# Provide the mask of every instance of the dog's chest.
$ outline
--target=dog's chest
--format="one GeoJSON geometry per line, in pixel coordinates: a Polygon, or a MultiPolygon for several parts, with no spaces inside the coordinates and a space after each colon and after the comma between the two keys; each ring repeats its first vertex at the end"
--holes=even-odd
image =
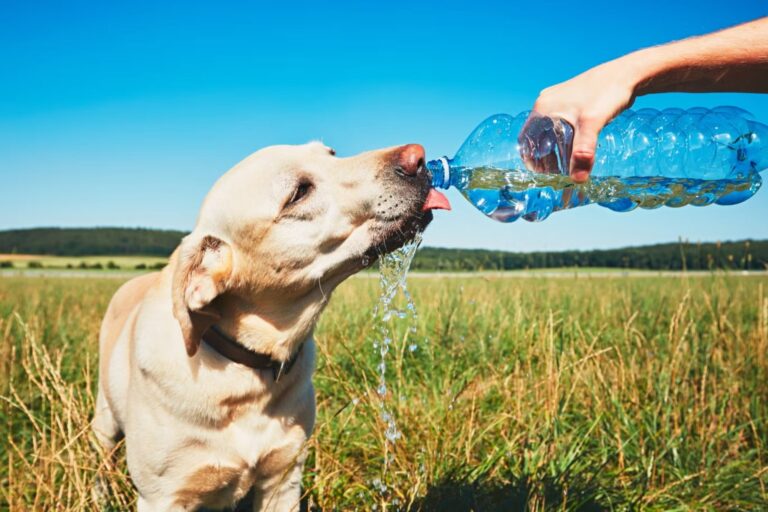
{"type": "Polygon", "coordinates": [[[244,496],[250,487],[262,481],[282,474],[296,463],[304,442],[295,428],[288,427],[279,419],[256,413],[250,414],[245,413],[226,427],[208,435],[205,444],[205,455],[197,457],[197,464],[190,465],[181,482],[180,489],[175,493],[180,503],[194,507],[201,505],[220,507],[229,506],[244,496]]]}
{"type": "Polygon", "coordinates": [[[264,455],[274,447],[282,445],[286,439],[286,430],[283,426],[281,421],[267,416],[262,413],[244,413],[226,427],[220,434],[220,442],[231,449],[235,449],[239,458],[250,468],[256,468],[264,455]]]}
{"type": "Polygon", "coordinates": [[[256,479],[267,478],[283,473],[290,466],[294,465],[300,456],[306,437],[304,429],[297,425],[293,418],[281,416],[276,417],[255,411],[240,416],[218,434],[217,441],[219,453],[227,451],[231,452],[256,479]]]}

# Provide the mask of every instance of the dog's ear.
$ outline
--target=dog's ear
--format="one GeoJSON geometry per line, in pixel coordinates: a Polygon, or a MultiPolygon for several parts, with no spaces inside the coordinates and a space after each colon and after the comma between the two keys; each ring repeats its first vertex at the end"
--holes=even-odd
{"type": "Polygon", "coordinates": [[[220,318],[220,313],[212,302],[228,288],[232,272],[232,251],[230,245],[218,238],[210,235],[197,235],[193,233],[184,239],[180,247],[174,271],[172,288],[173,300],[173,313],[180,325],[188,355],[192,356],[197,352],[203,333],[220,318]]]}

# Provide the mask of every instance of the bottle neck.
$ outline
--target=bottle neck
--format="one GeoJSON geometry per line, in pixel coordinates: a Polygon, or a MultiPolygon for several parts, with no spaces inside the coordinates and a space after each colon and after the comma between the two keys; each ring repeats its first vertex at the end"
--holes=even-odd
{"type": "Polygon", "coordinates": [[[448,189],[451,185],[450,163],[447,157],[441,157],[441,158],[427,162],[426,167],[430,171],[432,178],[432,187],[437,188],[448,189]]]}

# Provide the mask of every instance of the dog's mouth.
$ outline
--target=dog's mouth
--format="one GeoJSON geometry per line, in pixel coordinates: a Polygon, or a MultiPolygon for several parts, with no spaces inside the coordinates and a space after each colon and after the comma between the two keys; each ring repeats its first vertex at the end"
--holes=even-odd
{"type": "Polygon", "coordinates": [[[391,219],[381,219],[376,231],[377,235],[364,255],[371,262],[379,257],[396,250],[415,238],[417,234],[423,232],[433,219],[432,209],[450,209],[450,205],[446,197],[436,189],[428,187],[422,187],[419,198],[414,202],[409,212],[391,219]]]}
{"type": "Polygon", "coordinates": [[[369,260],[400,248],[426,228],[433,218],[432,209],[450,209],[450,204],[444,195],[431,186],[432,176],[425,164],[425,154],[422,146],[415,144],[409,144],[396,149],[390,156],[390,160],[379,175],[383,188],[374,207],[374,223],[371,244],[366,254],[369,260]]]}
{"type": "Polygon", "coordinates": [[[389,222],[386,227],[381,227],[380,234],[373,242],[365,254],[368,259],[373,260],[379,257],[396,250],[415,238],[417,234],[424,231],[433,218],[432,211],[420,212],[399,222],[389,222]]]}

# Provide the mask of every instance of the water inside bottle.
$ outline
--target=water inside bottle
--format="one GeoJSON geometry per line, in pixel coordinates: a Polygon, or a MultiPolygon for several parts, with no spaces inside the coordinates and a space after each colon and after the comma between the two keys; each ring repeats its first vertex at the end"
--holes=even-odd
{"type": "Polygon", "coordinates": [[[649,176],[620,177],[612,176],[593,176],[586,184],[575,184],[569,176],[558,174],[546,174],[522,170],[487,167],[461,167],[456,169],[456,178],[452,178],[453,184],[474,204],[489,217],[505,222],[511,222],[521,217],[533,221],[539,221],[548,217],[552,212],[592,203],[596,203],[616,211],[628,211],[637,207],[651,209],[662,206],[679,207],[687,205],[704,206],[717,202],[721,204],[735,204],[749,198],[760,188],[762,181],[758,171],[748,171],[731,179],[714,180],[649,176]]]}
{"type": "Polygon", "coordinates": [[[379,359],[377,366],[378,382],[376,392],[379,399],[379,413],[384,426],[383,464],[381,477],[372,481],[373,490],[379,495],[382,507],[386,509],[388,494],[388,479],[389,467],[394,458],[394,444],[403,436],[397,425],[395,416],[388,404],[393,390],[388,387],[387,376],[387,365],[389,352],[400,344],[407,344],[407,351],[411,353],[417,351],[418,345],[411,340],[416,332],[418,317],[414,302],[407,288],[407,276],[411,263],[422,240],[422,234],[418,232],[414,239],[399,249],[383,256],[379,259],[380,285],[379,303],[374,308],[373,315],[375,324],[373,348],[379,359]],[[398,341],[395,326],[395,322],[404,322],[407,327],[404,338],[398,341]]]}

